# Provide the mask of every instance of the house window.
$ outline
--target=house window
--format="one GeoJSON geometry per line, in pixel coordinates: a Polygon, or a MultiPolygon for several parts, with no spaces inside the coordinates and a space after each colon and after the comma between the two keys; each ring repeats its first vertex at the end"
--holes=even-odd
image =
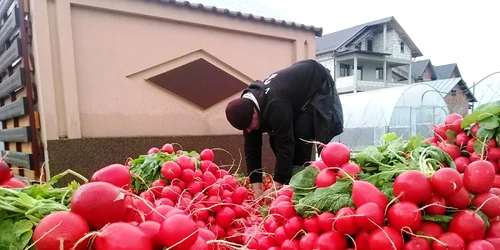
{"type": "Polygon", "coordinates": [[[367,40],[367,51],[373,51],[373,41],[371,40],[367,40]]]}
{"type": "Polygon", "coordinates": [[[400,49],[401,53],[404,53],[404,49],[405,45],[404,47],[404,42],[401,42],[400,45],[400,49]]]}
{"type": "Polygon", "coordinates": [[[376,78],[380,80],[383,80],[384,75],[383,74],[383,68],[376,68],[376,78]]]}
{"type": "Polygon", "coordinates": [[[339,73],[340,77],[345,77],[350,75],[350,69],[349,65],[344,64],[340,64],[340,71],[339,73]]]}

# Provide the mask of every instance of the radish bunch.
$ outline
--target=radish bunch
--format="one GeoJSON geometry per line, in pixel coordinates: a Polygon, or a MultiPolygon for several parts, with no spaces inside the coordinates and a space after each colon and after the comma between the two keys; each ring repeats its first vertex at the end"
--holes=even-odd
{"type": "Polygon", "coordinates": [[[451,114],[445,119],[445,123],[435,126],[434,131],[434,137],[426,140],[435,146],[437,146],[447,153],[454,160],[457,169],[460,173],[464,173],[466,166],[474,162],[484,160],[489,162],[494,168],[494,187],[500,188],[500,128],[497,117],[493,115],[488,117],[483,121],[475,122],[469,127],[464,129],[461,125],[463,122],[464,118],[457,114],[451,114]]]}

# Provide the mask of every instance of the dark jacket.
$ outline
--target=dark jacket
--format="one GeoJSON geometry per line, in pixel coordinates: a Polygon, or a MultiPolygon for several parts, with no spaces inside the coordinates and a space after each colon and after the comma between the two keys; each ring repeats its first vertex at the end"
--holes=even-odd
{"type": "Polygon", "coordinates": [[[314,60],[302,60],[289,67],[273,73],[263,81],[257,81],[251,84],[243,93],[251,92],[257,100],[260,110],[259,114],[261,122],[260,131],[244,132],[245,142],[244,146],[248,171],[252,183],[261,182],[262,175],[252,171],[261,171],[262,145],[262,133],[266,132],[273,136],[276,152],[276,160],[274,180],[281,183],[287,182],[289,178],[289,170],[292,166],[293,156],[295,146],[293,125],[295,120],[309,103],[313,106],[313,116],[316,140],[327,143],[335,136],[343,132],[343,120],[342,107],[332,77],[325,67],[314,60]]]}

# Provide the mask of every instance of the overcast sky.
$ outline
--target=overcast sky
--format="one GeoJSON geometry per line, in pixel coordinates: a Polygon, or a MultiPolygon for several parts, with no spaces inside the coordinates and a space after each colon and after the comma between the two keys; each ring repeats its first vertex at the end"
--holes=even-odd
{"type": "MultiPolygon", "coordinates": [[[[445,0],[421,0],[417,1],[385,0],[368,0],[346,1],[324,0],[256,0],[293,21],[306,24],[322,27],[325,34],[393,15],[424,55],[415,60],[430,59],[435,66],[452,63],[457,63],[463,77],[469,85],[480,80],[489,74],[500,70],[500,1],[496,0],[457,1],[445,0]]],[[[500,78],[496,82],[500,85],[500,78]]]]}

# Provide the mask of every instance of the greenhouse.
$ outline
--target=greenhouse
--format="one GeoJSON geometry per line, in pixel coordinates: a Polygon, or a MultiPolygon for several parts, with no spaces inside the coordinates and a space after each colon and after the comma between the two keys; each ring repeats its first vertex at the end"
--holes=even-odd
{"type": "Polygon", "coordinates": [[[424,83],[419,83],[401,87],[388,88],[377,90],[350,94],[340,95],[344,111],[344,124],[345,128],[344,132],[332,140],[344,143],[354,151],[372,145],[378,145],[383,134],[390,132],[394,132],[406,139],[416,134],[421,134],[426,137],[432,135],[432,124],[436,124],[443,123],[445,118],[449,113],[447,105],[441,94],[434,88],[424,83]]]}

